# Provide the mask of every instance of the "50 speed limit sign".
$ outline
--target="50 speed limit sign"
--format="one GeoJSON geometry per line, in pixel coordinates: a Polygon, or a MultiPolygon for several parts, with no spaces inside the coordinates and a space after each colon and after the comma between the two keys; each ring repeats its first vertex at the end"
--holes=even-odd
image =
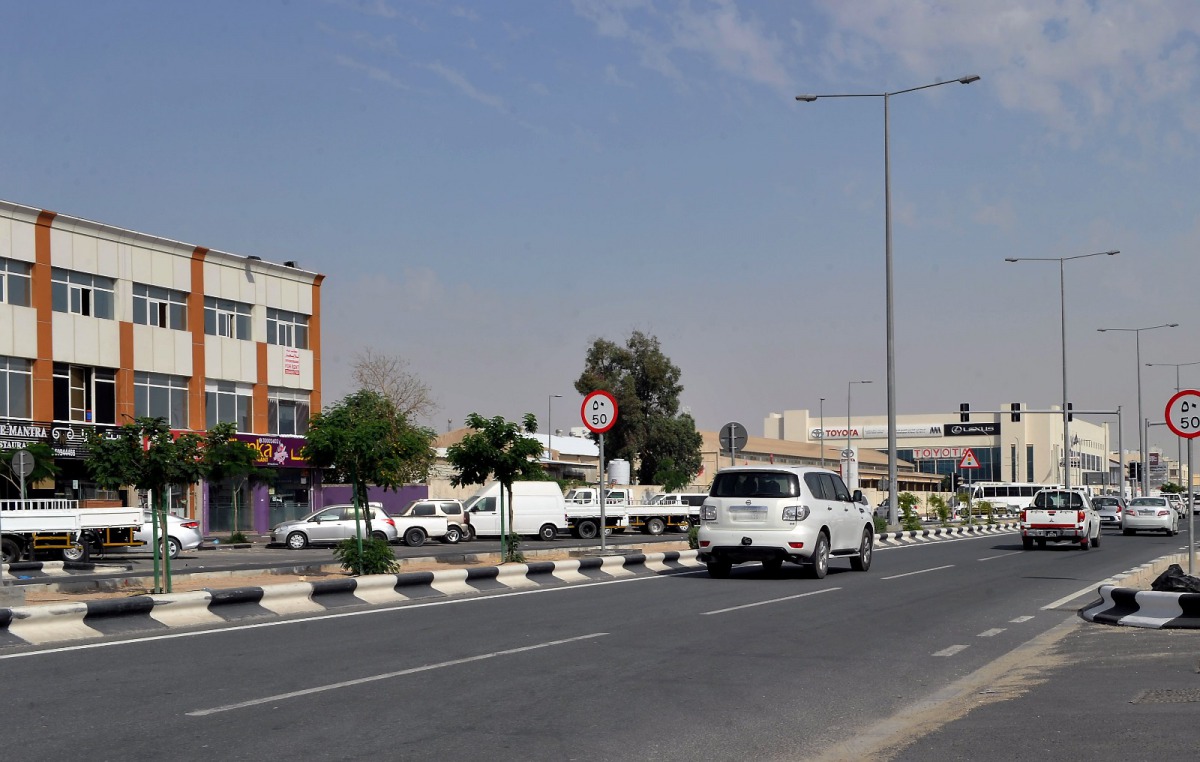
{"type": "Polygon", "coordinates": [[[1200,390],[1181,390],[1169,399],[1165,412],[1165,420],[1169,428],[1180,437],[1189,439],[1200,436],[1200,390]]]}
{"type": "Polygon", "coordinates": [[[588,430],[596,434],[603,434],[612,428],[615,423],[618,411],[616,399],[609,392],[598,390],[587,395],[582,403],[581,414],[583,423],[588,430]]]}

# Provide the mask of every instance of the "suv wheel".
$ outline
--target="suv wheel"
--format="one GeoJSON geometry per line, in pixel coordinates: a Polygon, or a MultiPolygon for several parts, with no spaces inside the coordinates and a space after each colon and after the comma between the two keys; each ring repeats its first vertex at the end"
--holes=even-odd
{"type": "Polygon", "coordinates": [[[731,561],[715,559],[707,562],[707,570],[710,577],[718,579],[724,579],[729,577],[731,572],[732,566],[731,561]]]}
{"type": "Polygon", "coordinates": [[[452,524],[447,527],[447,532],[441,540],[446,544],[457,544],[462,538],[462,533],[458,526],[452,524]]]}
{"type": "Polygon", "coordinates": [[[827,535],[822,531],[818,536],[811,559],[811,565],[810,572],[813,577],[817,579],[821,579],[825,578],[828,570],[829,554],[829,541],[827,535]]]}
{"type": "Polygon", "coordinates": [[[858,556],[850,558],[851,568],[856,571],[868,571],[871,565],[873,552],[873,536],[870,528],[865,528],[860,545],[858,556]]]}

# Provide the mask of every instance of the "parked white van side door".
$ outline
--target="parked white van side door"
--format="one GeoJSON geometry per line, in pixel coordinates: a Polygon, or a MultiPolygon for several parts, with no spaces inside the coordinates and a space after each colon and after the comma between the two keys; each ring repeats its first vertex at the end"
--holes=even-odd
{"type": "Polygon", "coordinates": [[[476,534],[480,536],[500,536],[500,520],[497,508],[497,497],[482,497],[473,504],[469,510],[470,516],[470,523],[476,534]]]}

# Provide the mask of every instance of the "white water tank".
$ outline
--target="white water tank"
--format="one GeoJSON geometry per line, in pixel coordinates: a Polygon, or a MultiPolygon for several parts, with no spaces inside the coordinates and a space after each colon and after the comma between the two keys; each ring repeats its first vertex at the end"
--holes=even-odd
{"type": "Polygon", "coordinates": [[[628,485],[630,482],[630,466],[629,462],[623,459],[615,459],[608,462],[608,485],[628,485]]]}

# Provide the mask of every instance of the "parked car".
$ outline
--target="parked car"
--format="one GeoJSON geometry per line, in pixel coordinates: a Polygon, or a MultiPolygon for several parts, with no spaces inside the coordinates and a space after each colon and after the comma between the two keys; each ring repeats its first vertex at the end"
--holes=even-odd
{"type": "Polygon", "coordinates": [[[1162,531],[1173,537],[1178,531],[1179,515],[1164,496],[1156,497],[1139,497],[1131,500],[1125,513],[1122,529],[1124,535],[1132,535],[1139,531],[1162,531]]]}
{"type": "Polygon", "coordinates": [[[1182,516],[1186,514],[1187,507],[1181,495],[1174,493],[1165,493],[1161,496],[1165,498],[1178,515],[1182,516]]]}
{"type": "Polygon", "coordinates": [[[448,525],[446,535],[439,539],[448,544],[454,544],[460,541],[468,541],[474,538],[474,532],[469,522],[469,515],[465,512],[461,501],[454,499],[425,499],[415,501],[405,508],[398,516],[403,518],[418,517],[438,517],[446,519],[448,525]]]}
{"type": "Polygon", "coordinates": [[[1094,497],[1092,501],[1095,508],[1100,515],[1101,527],[1121,528],[1125,507],[1124,500],[1120,497],[1108,495],[1094,497]]]}
{"type": "MultiPolygon", "coordinates": [[[[271,543],[282,543],[293,549],[299,550],[314,544],[334,544],[356,535],[356,527],[366,516],[361,514],[357,523],[353,504],[341,504],[326,507],[304,518],[281,523],[273,528],[271,534],[271,543]]],[[[379,503],[371,503],[371,537],[393,543],[399,540],[394,520],[387,515],[379,503]]]]}

